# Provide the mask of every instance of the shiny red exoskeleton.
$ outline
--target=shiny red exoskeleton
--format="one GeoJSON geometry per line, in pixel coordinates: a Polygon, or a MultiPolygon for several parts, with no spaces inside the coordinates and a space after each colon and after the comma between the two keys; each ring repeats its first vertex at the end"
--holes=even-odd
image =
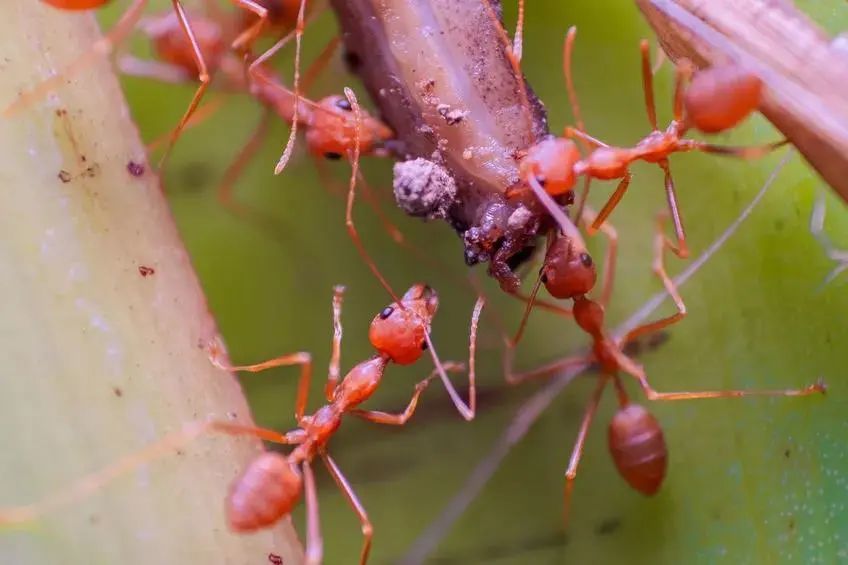
{"type": "MultiPolygon", "coordinates": [[[[247,366],[228,366],[219,361],[213,352],[213,361],[223,368],[230,370],[260,371],[275,366],[298,364],[302,369],[295,410],[295,416],[299,427],[274,440],[296,446],[288,455],[265,453],[259,456],[232,485],[226,504],[228,522],[235,531],[246,532],[269,526],[290,513],[305,490],[307,501],[307,562],[320,563],[322,553],[315,496],[315,487],[310,466],[312,460],[319,456],[361,520],[364,541],[359,563],[366,563],[370,551],[373,529],[363,506],[327,451],[328,443],[340,426],[345,415],[350,414],[375,423],[391,425],[404,425],[413,415],[420,396],[431,380],[437,376],[439,368],[416,384],[414,393],[405,410],[398,414],[359,409],[360,405],[373,395],[379,386],[386,368],[391,363],[406,365],[415,363],[428,347],[428,334],[431,321],[438,307],[437,293],[427,285],[418,284],[411,287],[398,302],[384,308],[371,323],[369,339],[376,352],[374,356],[358,364],[340,379],[339,364],[342,331],[340,318],[343,287],[336,287],[333,304],[334,324],[333,352],[325,390],[327,403],[308,416],[305,411],[312,371],[310,354],[298,353],[282,356],[260,364],[247,366]]],[[[480,308],[476,308],[472,319],[469,376],[473,391],[473,356],[480,308]]],[[[442,370],[461,370],[462,364],[446,363],[442,370]]]]}
{"type": "Polygon", "coordinates": [[[564,51],[564,69],[568,91],[575,115],[577,128],[567,127],[563,138],[549,138],[528,149],[521,163],[522,180],[538,193],[542,189],[551,196],[560,196],[573,190],[578,177],[585,177],[585,188],[575,217],[579,218],[590,179],[608,180],[621,179],[616,189],[590,226],[590,233],[598,229],[622,199],[631,181],[630,166],[637,161],[655,163],[664,170],[666,195],[677,242],[670,249],[679,256],[688,257],[684,228],[668,160],[669,155],[678,152],[698,151],[750,158],[761,156],[786,143],[782,141],[758,147],[726,147],[686,138],[685,134],[693,128],[706,133],[718,133],[736,126],[758,108],[762,94],[762,81],[755,75],[737,66],[718,66],[698,72],[686,87],[686,80],[692,73],[690,64],[678,64],[673,106],[673,119],[663,131],[658,128],[654,100],[652,71],[647,40],[641,43],[643,85],[648,119],[653,131],[631,147],[617,147],[609,145],[585,133],[571,75],[571,56],[576,29],[572,27],[567,34],[564,51]],[[580,156],[574,137],[592,149],[584,158],[580,156]]]}
{"type": "MultiPolygon", "coordinates": [[[[405,293],[400,301],[384,308],[371,322],[369,337],[376,354],[355,366],[341,379],[339,371],[342,335],[341,314],[344,287],[336,287],[333,300],[333,337],[331,358],[325,392],[327,402],[311,414],[305,414],[312,374],[312,357],[306,352],[287,354],[255,365],[233,366],[228,364],[217,341],[209,346],[210,360],[220,369],[255,372],[274,367],[297,365],[301,368],[295,406],[295,416],[298,427],[285,433],[226,420],[207,420],[188,423],[180,430],[89,475],[33,504],[23,506],[0,508],[0,526],[30,522],[61,507],[68,506],[95,492],[113,480],[157,459],[184,447],[201,436],[213,433],[260,438],[267,441],[295,446],[287,455],[268,452],[260,454],[232,484],[225,502],[226,519],[231,529],[237,532],[250,532],[272,525],[291,512],[303,495],[307,500],[306,562],[315,565],[322,561],[322,545],[318,522],[317,494],[311,464],[316,457],[320,458],[360,519],[364,540],[359,562],[366,563],[371,545],[373,529],[364,507],[328,452],[328,443],[340,426],[344,416],[351,415],[380,424],[403,426],[413,415],[421,395],[432,379],[446,372],[465,369],[462,363],[446,363],[437,367],[429,376],[416,384],[412,397],[404,410],[396,414],[359,408],[376,391],[389,364],[409,365],[416,362],[428,347],[430,325],[438,307],[438,295],[429,285],[415,284],[405,293]]],[[[470,334],[468,372],[471,411],[476,407],[474,364],[477,328],[483,305],[481,298],[472,315],[470,334]]]]}
{"type": "MultiPolygon", "coordinates": [[[[825,384],[820,381],[801,389],[759,390],[727,390],[684,392],[658,392],[652,387],[642,366],[623,352],[624,346],[641,337],[663,330],[683,319],[686,314],[686,307],[674,283],[665,270],[664,252],[673,246],[662,230],[667,214],[658,216],[655,239],[653,269],[677,307],[677,313],[639,326],[617,339],[607,334],[604,313],[611,296],[617,247],[617,233],[607,222],[600,223],[600,229],[609,237],[600,302],[587,296],[594,289],[597,279],[596,266],[578,229],[566,217],[557,217],[564,229],[551,238],[537,284],[529,298],[525,315],[514,338],[508,339],[504,362],[506,379],[512,383],[547,375],[576,364],[596,364],[601,372],[601,377],[584,416],[565,476],[565,499],[567,508],[588,431],[604,389],[611,379],[616,388],[619,404],[608,431],[608,447],[620,475],[636,490],[648,495],[656,493],[664,480],[667,463],[667,448],[660,424],[646,408],[630,401],[618,375],[623,372],[635,377],[648,400],[676,400],[754,396],[804,396],[825,391],[825,384]],[[553,298],[572,300],[573,306],[571,310],[555,306],[549,308],[561,314],[573,316],[577,324],[591,339],[592,346],[588,354],[565,358],[530,371],[516,374],[512,371],[513,349],[520,340],[537,292],[542,283],[553,298]]],[[[583,219],[588,224],[597,220],[593,211],[585,209],[583,219]]]]}

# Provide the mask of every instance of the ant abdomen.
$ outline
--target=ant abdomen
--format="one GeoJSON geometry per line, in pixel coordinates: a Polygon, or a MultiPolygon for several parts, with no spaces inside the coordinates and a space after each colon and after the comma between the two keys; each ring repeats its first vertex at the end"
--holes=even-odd
{"type": "Polygon", "coordinates": [[[717,133],[731,128],[737,125],[758,108],[762,95],[762,81],[752,73],[734,65],[709,68],[696,74],[684,94],[684,104],[687,122],[704,133],[717,133]]]}
{"type": "Polygon", "coordinates": [[[228,523],[231,529],[238,532],[248,532],[272,525],[284,516],[289,514],[298,501],[302,490],[302,478],[298,469],[280,453],[268,452],[260,455],[249,465],[242,475],[233,482],[225,504],[228,523]]]}
{"type": "Polygon", "coordinates": [[[636,490],[648,496],[656,493],[664,480],[667,464],[667,449],[662,430],[656,418],[645,408],[641,405],[629,403],[618,410],[610,423],[608,439],[610,453],[621,476],[636,490]]]}

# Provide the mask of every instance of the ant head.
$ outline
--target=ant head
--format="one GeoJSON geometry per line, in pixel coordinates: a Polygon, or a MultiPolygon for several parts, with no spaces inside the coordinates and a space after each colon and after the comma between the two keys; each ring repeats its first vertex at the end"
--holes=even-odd
{"type": "Polygon", "coordinates": [[[438,307],[438,297],[436,291],[426,285],[418,284],[411,287],[401,299],[402,307],[397,303],[387,306],[372,321],[369,333],[369,338],[373,346],[382,355],[386,356],[396,363],[403,365],[413,363],[418,360],[427,347],[426,335],[429,330],[431,321],[438,307]]]}
{"type": "MultiPolygon", "coordinates": [[[[155,52],[160,59],[167,63],[181,68],[191,75],[195,75],[199,70],[195,61],[192,46],[183,29],[175,12],[171,11],[166,15],[154,19],[145,25],[145,33],[150,37],[155,52]]],[[[217,67],[227,48],[220,25],[210,19],[193,16],[191,22],[192,32],[209,68],[213,69],[217,67]]]]}
{"type": "MultiPolygon", "coordinates": [[[[355,140],[356,120],[352,106],[346,97],[339,95],[333,95],[322,99],[317,104],[319,108],[314,114],[306,134],[308,148],[313,154],[331,159],[339,159],[354,149],[355,140]]],[[[370,115],[366,110],[360,109],[361,122],[359,135],[360,139],[360,152],[366,155],[386,141],[394,137],[394,133],[383,123],[370,115]]]]}
{"type": "Polygon", "coordinates": [[[547,252],[541,272],[542,281],[552,297],[563,299],[572,299],[589,293],[595,285],[597,274],[594,262],[582,243],[576,241],[572,238],[560,235],[556,238],[547,252]]]}
{"type": "Polygon", "coordinates": [[[572,190],[575,183],[574,165],[580,160],[580,154],[574,142],[568,139],[550,136],[529,148],[520,165],[520,176],[526,183],[532,176],[552,196],[564,194],[572,190]]]}

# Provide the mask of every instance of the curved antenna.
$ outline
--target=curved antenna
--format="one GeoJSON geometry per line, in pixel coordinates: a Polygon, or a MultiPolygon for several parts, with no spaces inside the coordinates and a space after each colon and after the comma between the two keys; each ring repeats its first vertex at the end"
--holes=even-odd
{"type": "Polygon", "coordinates": [[[299,91],[301,47],[304,25],[304,17],[306,0],[301,0],[300,4],[295,32],[295,53],[293,86],[294,94],[294,116],[289,136],[283,153],[274,169],[274,174],[277,175],[281,173],[285,167],[292,153],[297,131],[300,93],[299,91]]]}
{"type": "MultiPolygon", "coordinates": [[[[581,133],[585,133],[585,126],[580,109],[578,98],[574,84],[572,69],[574,42],[576,37],[577,30],[576,26],[571,26],[567,33],[563,48],[563,72],[565,79],[567,92],[577,130],[581,133]]],[[[575,207],[574,222],[578,224],[583,215],[583,210],[587,201],[591,180],[591,175],[585,175],[582,189],[577,201],[577,206],[575,207]]],[[[586,153],[590,152],[591,148],[586,138],[579,135],[576,137],[586,153]]]]}
{"type": "MultiPolygon", "coordinates": [[[[523,73],[521,69],[520,60],[521,56],[520,51],[517,58],[514,52],[514,44],[509,39],[506,31],[503,27],[499,18],[492,4],[489,0],[485,0],[481,2],[493,23],[504,50],[504,54],[512,67],[517,82],[523,110],[528,121],[528,123],[532,123],[532,112],[523,73]]],[[[523,9],[520,9],[520,15],[523,19],[523,9]]],[[[523,25],[520,20],[518,24],[523,25]]]]}
{"type": "Polygon", "coordinates": [[[516,28],[513,38],[513,45],[512,50],[513,54],[519,63],[521,61],[523,52],[523,35],[525,11],[525,0],[518,0],[518,10],[516,28]]]}

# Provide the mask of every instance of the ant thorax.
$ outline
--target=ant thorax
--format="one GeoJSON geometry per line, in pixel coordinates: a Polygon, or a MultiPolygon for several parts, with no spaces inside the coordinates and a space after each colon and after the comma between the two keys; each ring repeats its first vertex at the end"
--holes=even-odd
{"type": "Polygon", "coordinates": [[[533,244],[540,227],[541,210],[532,199],[515,199],[508,193],[520,180],[519,164],[525,152],[548,134],[545,112],[509,54],[509,42],[500,22],[497,2],[421,2],[395,3],[390,13],[375,0],[333,0],[332,5],[342,26],[348,65],[359,74],[380,111],[381,118],[395,131],[397,141],[386,147],[400,160],[417,162],[415,173],[404,174],[395,184],[396,193],[412,195],[420,200],[400,202],[401,207],[417,216],[446,219],[463,238],[467,263],[492,262],[491,273],[508,290],[516,284],[509,260],[533,244]],[[433,180],[428,191],[413,185],[409,177],[425,174],[433,180]],[[459,19],[469,23],[463,26],[439,25],[459,19]],[[451,53],[434,64],[432,60],[439,53],[451,53]],[[422,34],[419,30],[439,26],[432,33],[422,34]],[[474,37],[467,36],[466,29],[475,29],[474,37]],[[452,182],[443,181],[446,174],[452,182]]]}

